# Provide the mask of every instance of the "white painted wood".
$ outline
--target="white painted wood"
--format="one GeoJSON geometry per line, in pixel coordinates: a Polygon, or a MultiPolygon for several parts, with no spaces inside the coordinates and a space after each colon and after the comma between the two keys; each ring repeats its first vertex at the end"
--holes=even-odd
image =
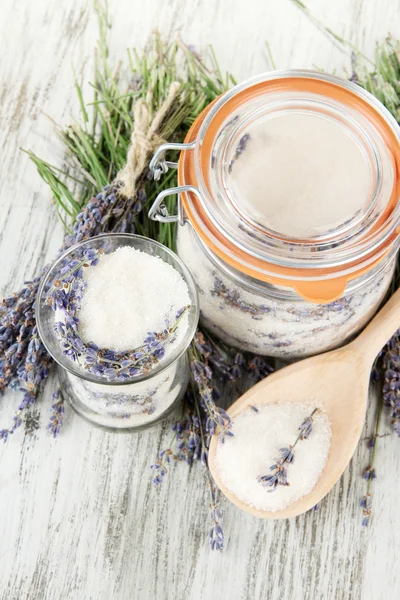
{"type": "MultiPolygon", "coordinates": [[[[352,465],[322,504],[320,510],[286,522],[262,522],[225,505],[226,550],[221,554],[211,554],[208,549],[207,492],[201,467],[188,470],[183,464],[172,468],[161,491],[152,490],[148,467],[160,446],[169,442],[167,424],[136,435],[113,435],[93,428],[74,415],[68,414],[60,439],[53,441],[42,427],[29,433],[20,432],[0,449],[0,600],[207,600],[211,598],[236,600],[335,599],[390,600],[399,598],[400,524],[400,441],[392,436],[380,440],[377,462],[378,479],[374,485],[374,516],[370,529],[361,531],[359,501],[366,487],[359,473],[368,462],[368,452],[361,442],[352,465]]],[[[64,124],[78,111],[73,85],[73,75],[86,82],[91,75],[97,28],[91,0],[2,0],[0,7],[0,262],[0,292],[12,292],[53,257],[63,236],[48,191],[19,147],[32,148],[40,155],[56,161],[63,158],[45,114],[64,124]]],[[[183,39],[201,48],[212,42],[223,68],[231,70],[241,79],[269,68],[264,42],[268,38],[278,67],[320,67],[330,71],[349,69],[349,57],[303,16],[289,0],[249,0],[240,3],[229,0],[109,0],[114,25],[111,34],[112,56],[121,56],[127,44],[141,46],[155,26],[165,34],[179,32],[183,39]]],[[[375,42],[390,32],[400,37],[400,0],[337,0],[333,2],[309,1],[309,8],[328,25],[372,56],[375,42]]],[[[7,425],[18,398],[8,395],[0,400],[0,425],[7,425]]],[[[53,383],[49,384],[33,415],[45,426],[53,383]]],[[[372,397],[367,426],[372,427],[375,401],[372,397]]]]}

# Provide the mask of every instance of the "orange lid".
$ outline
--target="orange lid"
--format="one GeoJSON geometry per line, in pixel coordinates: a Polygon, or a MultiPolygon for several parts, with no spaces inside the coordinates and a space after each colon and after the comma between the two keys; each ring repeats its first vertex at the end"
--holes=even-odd
{"type": "MultiPolygon", "coordinates": [[[[195,142],[193,149],[182,151],[178,166],[178,184],[195,186],[200,193],[182,192],[181,197],[186,217],[208,248],[231,267],[258,280],[290,287],[307,300],[320,303],[331,302],[341,296],[348,282],[371,269],[399,243],[400,146],[398,125],[388,111],[369,93],[350,82],[319,73],[303,71],[271,72],[237,86],[210,104],[196,120],[187,135],[185,143],[195,142]],[[322,119],[327,126],[341,128],[354,143],[368,168],[368,191],[360,207],[315,233],[294,236],[270,227],[243,200],[243,189],[234,185],[232,173],[236,167],[234,161],[243,161],[250,143],[258,136],[258,148],[269,119],[286,118],[288,114],[322,119]]],[[[336,165],[332,165],[331,178],[338,177],[336,165]]]]}

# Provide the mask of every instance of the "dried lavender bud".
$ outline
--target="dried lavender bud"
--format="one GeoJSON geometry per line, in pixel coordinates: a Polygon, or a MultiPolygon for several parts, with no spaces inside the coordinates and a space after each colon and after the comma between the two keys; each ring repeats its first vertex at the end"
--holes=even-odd
{"type": "Polygon", "coordinates": [[[241,299],[239,291],[236,289],[229,289],[217,275],[214,271],[213,275],[214,277],[214,286],[211,290],[211,295],[222,298],[225,303],[241,310],[242,312],[249,313],[256,319],[261,315],[270,311],[270,308],[248,303],[241,299]]]}
{"type": "Polygon", "coordinates": [[[383,382],[383,397],[384,403],[390,410],[391,416],[391,420],[394,430],[399,437],[400,435],[400,331],[399,329],[386,346],[383,352],[383,369],[384,373],[383,382]]]}
{"type": "Polygon", "coordinates": [[[55,439],[59,433],[63,423],[64,411],[64,399],[60,390],[59,389],[51,395],[54,401],[50,408],[51,413],[52,413],[47,427],[49,431],[55,439]]]}
{"type": "Polygon", "coordinates": [[[150,466],[150,467],[153,471],[154,472],[152,481],[155,486],[161,485],[162,484],[167,471],[166,470],[164,465],[162,462],[158,462],[150,466]]]}
{"type": "Polygon", "coordinates": [[[366,527],[368,526],[372,511],[371,493],[367,493],[362,499],[360,503],[361,508],[362,506],[363,512],[362,527],[366,527]]]}
{"type": "Polygon", "coordinates": [[[310,416],[306,418],[300,426],[299,429],[300,433],[299,435],[299,439],[303,440],[308,438],[312,431],[313,423],[313,415],[316,413],[317,409],[315,409],[310,416]]]}
{"type": "Polygon", "coordinates": [[[285,486],[289,486],[290,484],[287,477],[287,467],[294,462],[294,448],[300,440],[304,440],[308,438],[312,431],[314,414],[319,410],[316,407],[309,416],[305,419],[299,427],[299,433],[293,445],[280,449],[278,458],[277,458],[275,463],[270,468],[271,473],[260,476],[257,477],[257,481],[270,492],[275,491],[278,485],[285,486]]]}
{"type": "Polygon", "coordinates": [[[371,480],[376,478],[376,472],[374,468],[370,465],[366,467],[363,473],[363,478],[367,481],[371,480]]]}
{"type": "Polygon", "coordinates": [[[233,167],[234,164],[245,150],[250,139],[250,134],[246,133],[241,137],[237,146],[235,150],[235,153],[233,158],[230,162],[228,170],[231,174],[233,167]]]}
{"type": "Polygon", "coordinates": [[[290,485],[287,480],[287,469],[286,465],[278,460],[275,464],[270,467],[271,472],[273,473],[257,477],[257,481],[264,487],[268,488],[268,491],[274,491],[278,485],[285,486],[290,485]]]}
{"type": "Polygon", "coordinates": [[[219,507],[217,499],[217,493],[215,488],[210,481],[210,495],[211,499],[210,506],[210,517],[212,526],[211,527],[209,536],[210,542],[210,548],[213,550],[222,550],[224,546],[224,535],[222,527],[222,513],[219,507]]]}

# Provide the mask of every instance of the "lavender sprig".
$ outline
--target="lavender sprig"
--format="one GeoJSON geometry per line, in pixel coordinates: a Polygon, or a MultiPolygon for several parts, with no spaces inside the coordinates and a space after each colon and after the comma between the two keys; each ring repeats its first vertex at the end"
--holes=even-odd
{"type": "Polygon", "coordinates": [[[270,468],[271,473],[257,477],[257,481],[271,492],[276,490],[278,486],[289,486],[290,484],[287,477],[287,467],[294,462],[294,449],[299,441],[307,439],[312,432],[314,415],[319,409],[315,408],[310,415],[302,423],[299,428],[299,433],[293,445],[280,449],[278,458],[277,458],[275,463],[270,468]]]}
{"type": "MultiPolygon", "coordinates": [[[[170,464],[170,456],[172,453],[171,447],[169,449],[159,452],[158,459],[154,464],[150,465],[150,467],[153,471],[153,476],[152,481],[153,485],[158,486],[162,484],[165,476],[167,472],[166,464],[170,464]]],[[[171,445],[174,444],[172,440],[171,445]]]]}
{"type": "Polygon", "coordinates": [[[210,512],[211,526],[209,534],[209,538],[210,546],[211,550],[215,550],[222,551],[224,547],[224,533],[222,527],[222,513],[218,501],[218,493],[214,485],[210,479],[209,483],[210,489],[210,512]]]}
{"type": "Polygon", "coordinates": [[[383,352],[383,369],[384,373],[383,396],[384,403],[390,410],[391,420],[394,430],[399,437],[400,435],[400,328],[386,346],[383,352]]]}
{"type": "MultiPolygon", "coordinates": [[[[372,514],[372,498],[371,491],[373,482],[376,477],[375,463],[376,455],[377,441],[381,436],[379,435],[384,402],[384,393],[379,399],[376,416],[374,431],[373,435],[367,441],[367,446],[370,452],[370,456],[369,465],[363,470],[363,477],[367,482],[367,487],[365,495],[361,499],[360,504],[362,511],[362,519],[361,523],[362,527],[368,527],[372,514]]],[[[372,372],[372,376],[373,380],[378,381],[381,377],[377,366],[381,363],[380,356],[375,362],[372,372]]]]}
{"type": "Polygon", "coordinates": [[[10,428],[6,429],[0,429],[0,440],[3,440],[4,443],[7,442],[9,435],[12,435],[15,431],[22,423],[20,416],[21,411],[19,411],[14,415],[13,420],[13,424],[10,428]]]}
{"type": "Polygon", "coordinates": [[[200,360],[200,358],[194,343],[189,350],[189,358],[192,382],[196,389],[201,407],[206,414],[205,430],[207,434],[208,438],[216,433],[217,429],[219,438],[223,443],[226,437],[233,437],[231,419],[224,409],[216,405],[214,400],[215,390],[210,384],[212,373],[210,368],[200,360]]]}
{"type": "Polygon", "coordinates": [[[23,398],[19,405],[11,427],[0,430],[0,439],[7,441],[8,437],[21,425],[23,411],[33,404],[39,392],[42,382],[47,378],[51,361],[38,335],[35,319],[34,305],[39,283],[39,278],[27,283],[20,293],[4,299],[0,304],[0,394],[4,393],[6,389],[23,391],[23,398]]]}
{"type": "Polygon", "coordinates": [[[52,413],[47,427],[52,436],[56,438],[58,435],[62,426],[64,417],[64,399],[60,389],[58,389],[51,395],[54,401],[50,409],[51,413],[52,413]]]}

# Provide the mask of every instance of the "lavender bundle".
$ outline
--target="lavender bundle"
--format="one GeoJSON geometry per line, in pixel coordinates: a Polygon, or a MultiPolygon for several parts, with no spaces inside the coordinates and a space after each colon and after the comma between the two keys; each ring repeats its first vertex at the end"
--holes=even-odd
{"type": "MultiPolygon", "coordinates": [[[[76,124],[58,132],[68,151],[66,170],[60,170],[28,151],[41,176],[51,188],[59,215],[65,225],[66,235],[60,253],[72,245],[104,232],[143,234],[171,247],[175,239],[173,226],[152,222],[147,216],[147,209],[160,190],[156,182],[151,181],[148,164],[156,147],[170,136],[181,141],[194,119],[205,106],[228,87],[231,80],[229,75],[224,80],[217,69],[207,67],[196,54],[181,44],[164,44],[158,35],[154,36],[151,47],[141,56],[129,54],[129,70],[124,80],[119,69],[113,74],[107,59],[106,29],[109,22],[107,14],[99,12],[101,62],[96,62],[93,105],[90,124],[88,113],[82,101],[82,92],[77,84],[82,116],[83,126],[76,124]],[[81,197],[77,200],[68,187],[68,181],[81,183],[81,197]],[[70,174],[77,166],[80,173],[78,177],[70,174]]],[[[24,394],[11,425],[0,430],[0,439],[7,440],[22,423],[24,412],[33,405],[48,374],[52,362],[38,336],[36,325],[34,304],[41,278],[40,275],[0,304],[0,393],[9,390],[22,390],[24,394]]],[[[62,419],[59,397],[52,407],[52,422],[57,421],[57,425],[49,430],[54,434],[58,433],[62,419]]],[[[174,198],[169,198],[168,209],[174,210],[174,198]]],[[[72,331],[59,331],[60,335],[72,335],[72,331]]],[[[172,170],[167,176],[167,181],[176,176],[172,170]]]]}
{"type": "Polygon", "coordinates": [[[51,360],[39,338],[35,320],[34,305],[40,279],[36,278],[31,282],[27,282],[21,291],[3,300],[0,306],[0,393],[4,393],[6,389],[22,391],[23,395],[22,400],[19,404],[11,425],[7,428],[0,429],[0,439],[7,441],[8,437],[21,425],[23,412],[33,405],[40,390],[41,385],[48,375],[51,360]]]}
{"type": "MultiPolygon", "coordinates": [[[[133,130],[128,159],[134,161],[135,166],[131,168],[128,161],[124,169],[116,178],[115,182],[93,197],[76,217],[72,232],[66,236],[60,253],[72,245],[106,231],[121,232],[135,232],[134,222],[136,215],[141,212],[144,192],[140,192],[140,177],[137,172],[138,168],[142,168],[141,178],[146,178],[148,158],[158,139],[158,130],[170,110],[178,92],[179,84],[174,83],[155,116],[152,124],[149,123],[149,113],[143,114],[142,103],[137,104],[137,123],[133,130]],[[138,130],[147,142],[147,149],[145,153],[141,151],[135,154],[135,150],[142,141],[138,141],[138,130]],[[132,187],[138,184],[139,188],[132,192],[132,187]],[[127,189],[131,195],[125,196],[127,189]]],[[[34,305],[41,277],[37,277],[31,282],[27,282],[22,290],[3,300],[0,306],[1,330],[0,365],[0,391],[11,390],[20,390],[24,392],[23,400],[18,406],[12,425],[5,429],[0,429],[0,439],[6,440],[22,423],[22,415],[27,408],[33,405],[39,393],[42,383],[48,375],[52,361],[39,338],[36,325],[34,305]]],[[[54,306],[63,302],[61,295],[65,293],[63,289],[54,289],[52,299],[54,306]]],[[[71,321],[70,326],[59,329],[59,334],[65,337],[76,329],[71,321]]]]}

